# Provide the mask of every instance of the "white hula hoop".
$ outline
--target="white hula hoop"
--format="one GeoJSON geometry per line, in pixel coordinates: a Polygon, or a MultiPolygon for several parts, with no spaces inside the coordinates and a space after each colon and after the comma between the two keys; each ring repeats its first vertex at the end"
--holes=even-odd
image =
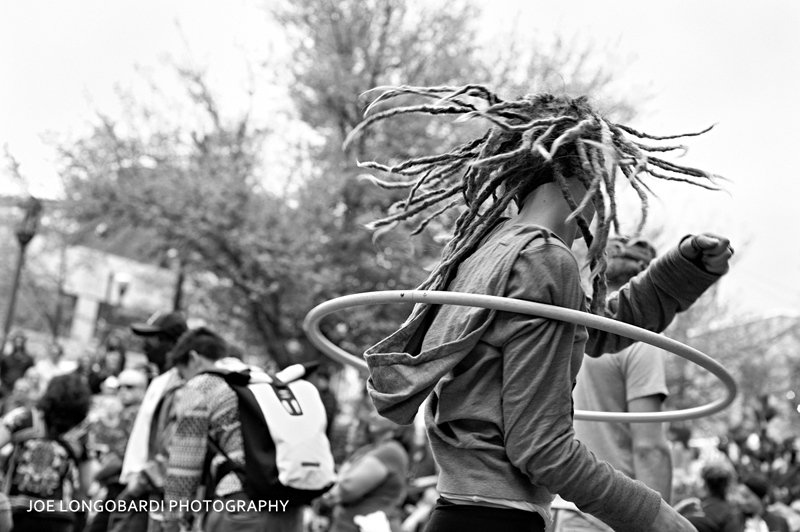
{"type": "Polygon", "coordinates": [[[590,421],[637,422],[662,422],[694,419],[711,415],[722,410],[732,403],[737,393],[737,388],[734,379],[721,364],[696,349],[671,339],[635,326],[610,319],[575,310],[528,301],[494,296],[442,291],[394,291],[379,291],[339,297],[318,305],[307,314],[303,326],[308,339],[323,353],[336,361],[353,366],[365,373],[368,373],[367,363],[361,358],[353,355],[335,345],[322,334],[318,324],[324,317],[337,311],[363,305],[405,303],[421,303],[478,307],[531,315],[568,322],[608,332],[652,345],[675,354],[707,370],[720,379],[727,389],[726,396],[705,405],[676,411],[640,413],[603,412],[575,410],[574,419],[590,421]]]}

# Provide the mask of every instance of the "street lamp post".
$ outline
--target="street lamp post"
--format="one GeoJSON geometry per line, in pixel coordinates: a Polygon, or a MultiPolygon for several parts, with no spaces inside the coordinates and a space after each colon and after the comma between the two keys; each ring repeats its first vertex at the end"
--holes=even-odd
{"type": "Polygon", "coordinates": [[[20,250],[14,276],[4,325],[2,333],[2,343],[0,343],[0,350],[4,350],[6,341],[12,324],[15,310],[16,298],[26,253],[27,247],[36,234],[38,230],[43,208],[42,202],[31,195],[19,205],[24,209],[24,216],[17,225],[15,229],[15,234],[20,246],[20,250]]]}

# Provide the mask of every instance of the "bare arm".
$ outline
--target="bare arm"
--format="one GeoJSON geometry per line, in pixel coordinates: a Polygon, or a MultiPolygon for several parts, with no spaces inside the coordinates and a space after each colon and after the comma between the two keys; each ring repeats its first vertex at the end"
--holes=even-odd
{"type": "Polygon", "coordinates": [[[367,455],[360,459],[349,468],[336,484],[328,493],[330,494],[327,498],[334,502],[350,502],[358,500],[384,482],[389,474],[387,467],[377,458],[373,456],[367,455]]]}
{"type": "MultiPolygon", "coordinates": [[[[633,454],[634,477],[660,493],[663,499],[668,503],[670,503],[672,483],[672,456],[662,423],[631,423],[633,454]]],[[[660,395],[652,395],[635,399],[628,402],[628,412],[661,412],[662,399],[660,395]]]]}
{"type": "Polygon", "coordinates": [[[0,425],[0,448],[1,448],[8,444],[11,440],[11,434],[8,428],[4,425],[0,425]]]}
{"type": "Polygon", "coordinates": [[[78,467],[79,475],[79,487],[78,492],[76,495],[76,499],[81,500],[88,500],[89,498],[88,491],[91,486],[94,475],[94,468],[95,462],[91,460],[87,460],[80,463],[78,467]]]}

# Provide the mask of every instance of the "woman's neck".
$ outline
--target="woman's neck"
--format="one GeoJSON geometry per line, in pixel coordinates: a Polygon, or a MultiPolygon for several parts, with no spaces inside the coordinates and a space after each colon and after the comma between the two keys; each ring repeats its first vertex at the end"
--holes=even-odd
{"type": "MultiPolygon", "coordinates": [[[[548,183],[538,187],[526,197],[516,217],[512,219],[512,223],[518,223],[536,225],[546,228],[563,240],[568,247],[572,246],[577,230],[577,224],[574,220],[566,221],[571,211],[558,184],[554,183],[548,183]]],[[[579,202],[582,195],[577,195],[573,189],[573,197],[579,202]]]]}

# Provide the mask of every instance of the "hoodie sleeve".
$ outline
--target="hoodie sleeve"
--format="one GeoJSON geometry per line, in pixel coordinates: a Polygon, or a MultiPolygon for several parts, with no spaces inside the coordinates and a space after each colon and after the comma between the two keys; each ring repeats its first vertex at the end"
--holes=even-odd
{"type": "MultiPolygon", "coordinates": [[[[506,452],[513,464],[528,475],[531,482],[576,503],[581,510],[596,516],[620,532],[648,530],[655,518],[660,505],[660,495],[642,483],[629,479],[605,462],[598,461],[580,442],[574,439],[571,393],[574,378],[583,355],[584,329],[570,323],[510,313],[499,313],[495,322],[507,339],[503,346],[502,411],[506,452]]],[[[520,256],[510,278],[506,296],[580,310],[584,310],[584,298],[577,265],[573,256],[565,247],[554,244],[547,244],[524,251],[520,256]]]]}
{"type": "MultiPolygon", "coordinates": [[[[657,259],[643,272],[632,279],[617,292],[612,295],[608,302],[609,317],[619,321],[627,323],[655,332],[661,332],[669,325],[676,314],[689,308],[721,276],[706,272],[684,258],[676,247],[657,259]]],[[[608,352],[616,352],[632,344],[633,340],[602,331],[590,330],[586,350],[587,354],[596,357],[608,352]]]]}

